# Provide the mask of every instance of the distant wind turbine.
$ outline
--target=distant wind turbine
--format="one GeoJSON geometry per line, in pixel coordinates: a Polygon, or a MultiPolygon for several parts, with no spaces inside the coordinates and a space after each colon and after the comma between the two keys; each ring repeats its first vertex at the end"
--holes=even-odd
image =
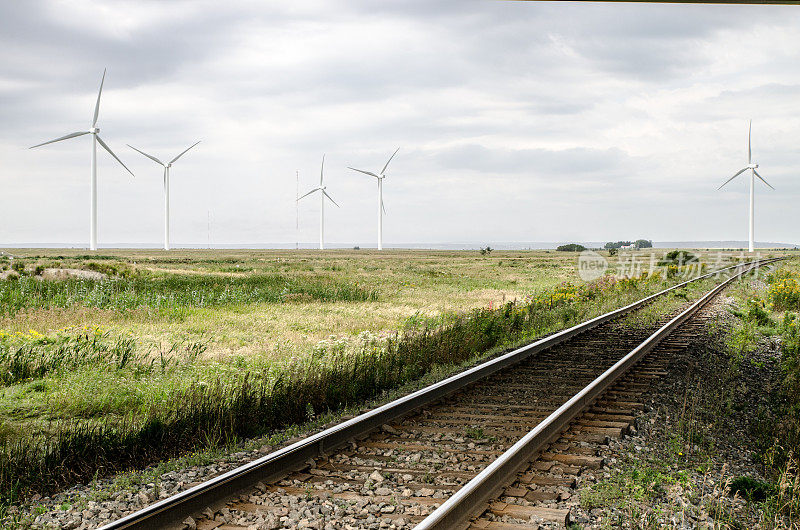
{"type": "Polygon", "coordinates": [[[324,250],[324,206],[326,196],[335,206],[340,207],[330,196],[327,192],[323,180],[324,165],[325,155],[323,155],[320,176],[320,181],[319,186],[306,193],[298,198],[297,201],[301,200],[301,199],[318,191],[320,191],[320,197],[321,201],[320,206],[320,230],[319,235],[320,239],[319,246],[320,250],[324,250]]]}
{"type": "Polygon", "coordinates": [[[760,166],[752,162],[751,141],[752,120],[751,119],[748,134],[748,165],[740,170],[718,188],[719,190],[738,176],[748,170],[751,171],[750,185],[749,206],[749,252],[754,252],[754,187],[755,177],[757,177],[765,184],[774,190],[775,188],[766,181],[756,170],[760,166]]]}
{"type": "Polygon", "coordinates": [[[88,134],[93,135],[92,144],[91,177],[91,195],[90,218],[90,250],[97,250],[97,155],[97,142],[133,176],[133,172],[118,158],[104,141],[99,136],[99,129],[96,125],[98,120],[100,101],[106,70],[104,69],[100,87],[98,94],[91,128],[88,131],[76,132],[31,147],[31,149],[52,143],[88,134]]]}
{"type": "Polygon", "coordinates": [[[379,174],[350,167],[347,168],[362,173],[375,177],[377,179],[378,193],[378,241],[377,246],[378,250],[382,250],[382,217],[385,213],[385,209],[382,196],[382,183],[386,176],[385,172],[390,162],[399,150],[399,146],[388,160],[379,174]]]}
{"type": "Polygon", "coordinates": [[[191,149],[200,143],[200,140],[186,149],[167,163],[166,164],[157,158],[142,151],[128,144],[129,147],[164,167],[163,181],[164,197],[164,250],[170,250],[169,239],[169,181],[170,169],[173,163],[177,161],[182,156],[191,149]]]}

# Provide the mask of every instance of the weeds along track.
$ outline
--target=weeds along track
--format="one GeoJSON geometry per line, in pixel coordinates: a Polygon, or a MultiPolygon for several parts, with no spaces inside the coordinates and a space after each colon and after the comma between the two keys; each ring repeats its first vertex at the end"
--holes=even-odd
{"type": "Polygon", "coordinates": [[[469,528],[484,529],[540,528],[548,523],[558,526],[566,526],[572,523],[580,524],[587,521],[570,521],[570,508],[581,504],[575,490],[584,476],[602,468],[604,464],[603,454],[611,439],[617,439],[637,429],[636,422],[637,413],[645,408],[642,397],[662,376],[667,376],[672,356],[690,347],[701,344],[707,337],[706,326],[708,321],[714,318],[714,308],[706,308],[665,339],[649,354],[609,389],[591,406],[577,417],[557,439],[543,448],[536,458],[501,489],[500,493],[489,501],[486,510],[469,523],[469,528]]]}
{"type": "Polygon", "coordinates": [[[637,393],[644,392],[653,378],[665,373],[659,355],[643,356],[655,349],[664,353],[687,342],[683,334],[696,332],[695,313],[749,266],[733,267],[735,275],[696,302],[643,328],[626,327],[617,319],[645,305],[637,303],[533,344],[536,355],[522,348],[318,434],[117,521],[103,529],[164,527],[232,530],[242,528],[412,528],[455,528],[473,524],[484,529],[524,527],[530,521],[567,524],[570,511],[551,502],[568,498],[578,472],[603,464],[595,444],[605,443],[609,436],[619,436],[633,424],[637,393]]]}

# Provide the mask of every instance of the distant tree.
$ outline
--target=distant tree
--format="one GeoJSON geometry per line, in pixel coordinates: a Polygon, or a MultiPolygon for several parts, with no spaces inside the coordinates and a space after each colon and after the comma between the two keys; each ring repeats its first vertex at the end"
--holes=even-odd
{"type": "Polygon", "coordinates": [[[617,249],[622,248],[620,247],[631,245],[631,241],[618,241],[616,242],[609,242],[605,244],[605,248],[608,249],[614,248],[617,249]]]}
{"type": "Polygon", "coordinates": [[[481,256],[482,255],[489,255],[494,249],[487,245],[487,247],[483,248],[480,249],[481,256]]]}
{"type": "Polygon", "coordinates": [[[634,242],[636,243],[635,244],[636,248],[640,249],[645,248],[653,248],[652,241],[650,240],[639,239],[634,242]]]}
{"type": "Polygon", "coordinates": [[[558,246],[556,250],[558,251],[581,252],[587,249],[583,245],[572,243],[563,245],[558,246]]]}

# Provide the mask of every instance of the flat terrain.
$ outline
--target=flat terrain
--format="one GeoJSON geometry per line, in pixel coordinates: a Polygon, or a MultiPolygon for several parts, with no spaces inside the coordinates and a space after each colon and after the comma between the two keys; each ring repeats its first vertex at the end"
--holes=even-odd
{"type": "MultiPolygon", "coordinates": [[[[204,307],[187,306],[167,311],[144,304],[123,311],[77,304],[66,307],[31,308],[14,314],[0,314],[0,331],[29,333],[30,329],[43,334],[64,328],[103,326],[161,346],[179,341],[202,342],[207,346],[206,355],[217,358],[234,354],[298,355],[333,335],[340,338],[354,337],[365,330],[374,333],[391,332],[413,323],[417,319],[520,300],[564,282],[583,283],[577,273],[577,253],[548,251],[495,251],[484,257],[476,251],[343,251],[179,250],[175,251],[103,250],[91,255],[79,250],[47,249],[7,250],[29,266],[83,268],[91,263],[148,273],[157,277],[214,277],[241,280],[273,275],[295,282],[316,281],[340,283],[375,294],[372,300],[315,300],[301,294],[284,296],[280,302],[235,301],[204,307]]],[[[705,260],[710,264],[719,259],[718,252],[708,252],[705,260]]],[[[648,265],[649,251],[641,251],[637,261],[648,265]]],[[[724,252],[722,257],[736,256],[737,252],[724,252]]],[[[611,268],[627,266],[614,261],[611,268]]]]}
{"type": "MultiPolygon", "coordinates": [[[[13,249],[0,254],[0,464],[0,496],[8,500],[11,486],[43,491],[194,450],[235,443],[239,439],[270,433],[373,398],[426,376],[444,372],[637,300],[696,273],[699,267],[662,266],[649,270],[667,251],[646,251],[609,258],[608,275],[586,284],[578,275],[578,254],[552,251],[462,252],[434,251],[156,251],[104,250],[91,254],[76,250],[13,249]]],[[[714,283],[709,280],[690,286],[639,313],[640,326],[690,299],[714,283]]],[[[745,258],[738,252],[696,252],[710,270],[745,258]]]]}
{"type": "Polygon", "coordinates": [[[167,344],[179,340],[206,342],[209,356],[298,353],[333,335],[350,338],[364,331],[377,332],[392,331],[403,326],[416,316],[430,317],[444,312],[461,311],[524,297],[534,291],[552,287],[563,281],[578,281],[575,254],[548,252],[495,252],[485,257],[476,252],[370,251],[171,251],[103,251],[86,259],[82,251],[31,250],[13,253],[30,265],[82,267],[91,262],[107,265],[124,264],[134,270],[160,275],[218,276],[235,280],[262,275],[276,275],[301,282],[309,279],[338,281],[374,292],[377,299],[366,301],[320,301],[288,297],[285,303],[264,302],[223,304],[212,308],[187,307],[184,311],[167,313],[142,307],[124,312],[86,307],[36,309],[0,317],[0,329],[12,332],[34,330],[43,334],[62,328],[101,325],[132,334],[140,339],[167,344]]]}

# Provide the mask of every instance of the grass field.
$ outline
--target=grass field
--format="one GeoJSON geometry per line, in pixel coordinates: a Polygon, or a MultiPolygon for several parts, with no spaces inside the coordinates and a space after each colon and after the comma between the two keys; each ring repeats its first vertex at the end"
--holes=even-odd
{"type": "MultiPolygon", "coordinates": [[[[585,285],[577,275],[577,254],[553,252],[494,252],[486,257],[477,252],[375,251],[105,251],[89,256],[74,250],[13,250],[14,262],[0,256],[0,269],[14,267],[24,274],[19,278],[0,280],[0,373],[0,489],[7,499],[31,486],[53,487],[202,445],[219,444],[301,422],[328,411],[369,398],[423,376],[438,366],[450,366],[526,341],[628,303],[682,280],[663,271],[619,282],[610,277],[585,285]],[[35,270],[80,269],[108,274],[106,278],[42,280],[35,270]]],[[[707,282],[682,291],[657,308],[667,311],[709,286],[707,282]]],[[[610,268],[629,266],[624,260],[610,268]]]]}
{"type": "Polygon", "coordinates": [[[79,303],[45,308],[25,308],[20,312],[0,315],[0,328],[10,332],[46,331],[72,327],[103,325],[122,332],[129,332],[141,339],[168,345],[178,341],[202,341],[208,344],[206,355],[213,357],[273,353],[301,352],[332,335],[352,337],[363,331],[378,332],[397,329],[417,317],[430,317],[445,312],[462,311],[523,297],[535,290],[547,289],[565,281],[578,279],[575,270],[576,255],[533,253],[495,253],[487,258],[476,253],[395,251],[382,253],[366,251],[287,252],[245,251],[103,252],[89,260],[81,258],[84,253],[59,250],[16,253],[29,265],[80,267],[91,261],[104,266],[123,266],[153,278],[162,278],[243,283],[255,279],[275,278],[276,289],[263,298],[232,297],[218,304],[155,305],[152,300],[126,300],[128,307],[79,303]],[[304,292],[281,293],[280,278],[300,285],[334,283],[344,288],[374,296],[367,300],[335,299],[319,300],[304,292]]]}

